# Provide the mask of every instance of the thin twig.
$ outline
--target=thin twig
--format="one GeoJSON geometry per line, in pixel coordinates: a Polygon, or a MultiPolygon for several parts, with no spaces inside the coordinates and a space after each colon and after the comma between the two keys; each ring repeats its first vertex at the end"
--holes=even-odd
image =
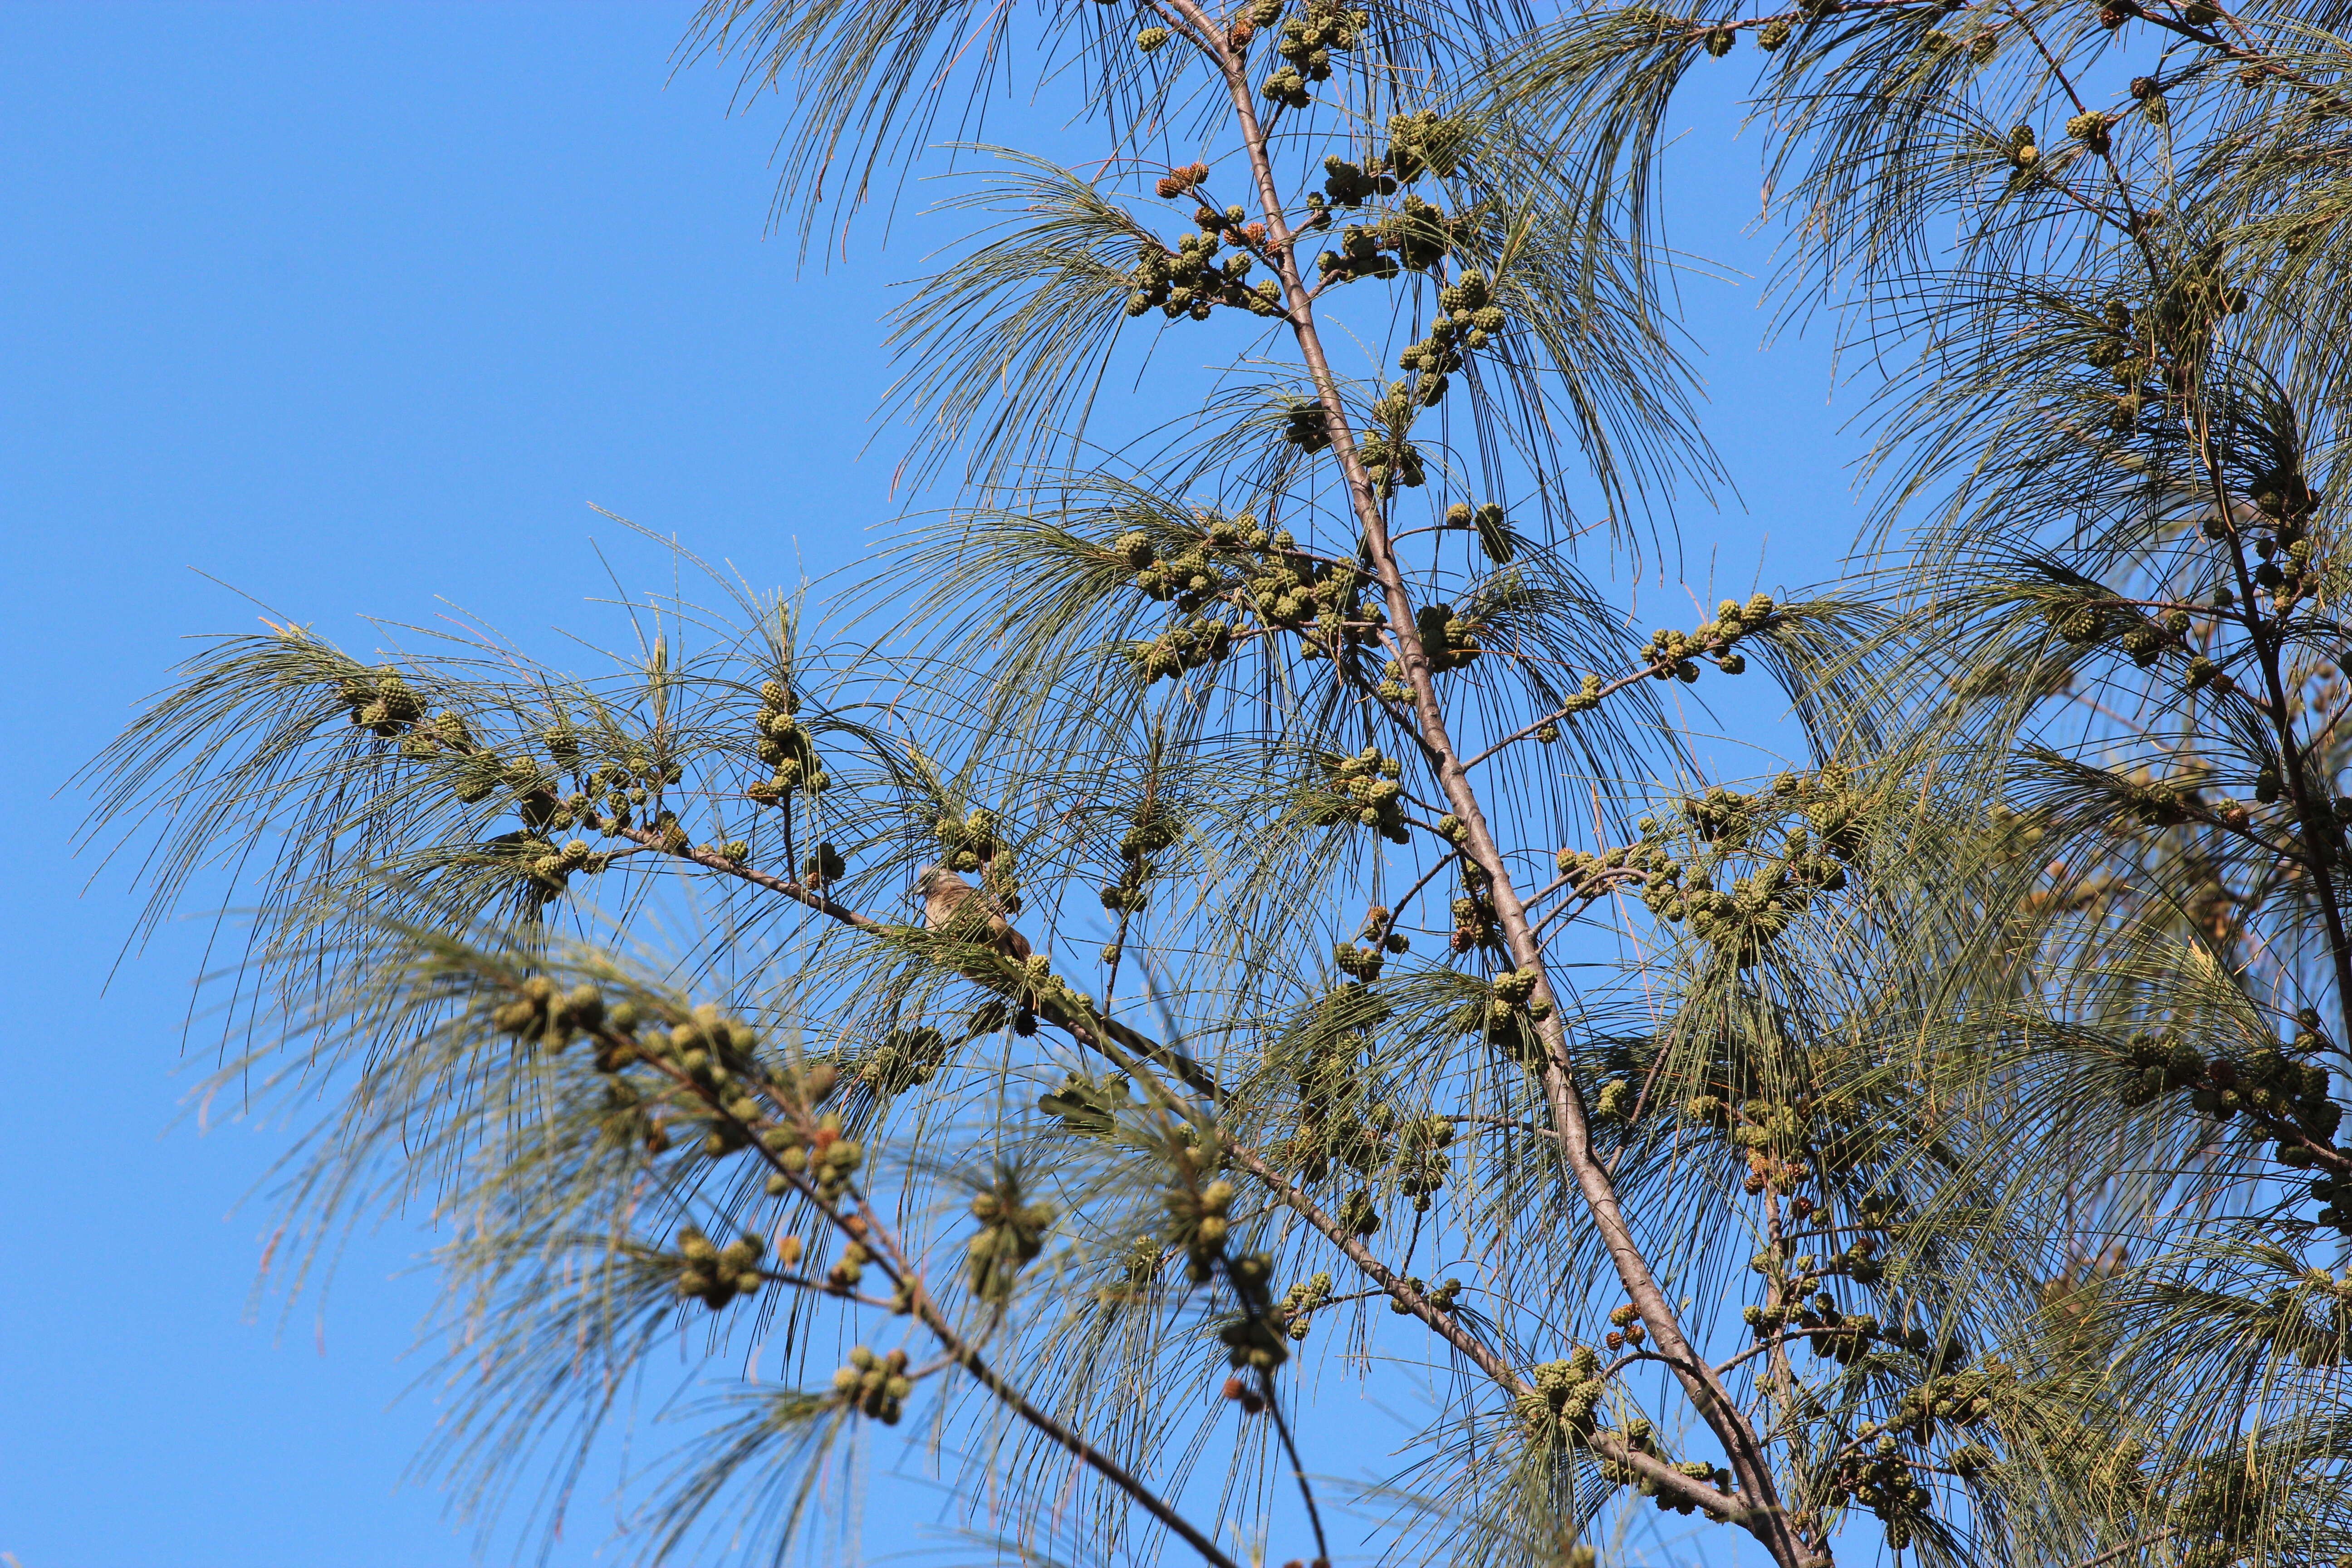
{"type": "Polygon", "coordinates": [[[2177,1528],[2168,1528],[2159,1531],[2100,1553],[2074,1565],[2074,1568],[2095,1568],[2137,1551],[2163,1542],[2179,1533],[2177,1528]]]}

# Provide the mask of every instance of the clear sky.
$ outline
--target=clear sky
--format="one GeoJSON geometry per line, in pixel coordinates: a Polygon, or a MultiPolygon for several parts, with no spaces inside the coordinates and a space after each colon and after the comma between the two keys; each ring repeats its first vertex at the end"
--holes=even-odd
{"type": "MultiPolygon", "coordinates": [[[[199,1136],[185,1098],[213,1058],[180,1032],[208,931],[183,923],[116,969],[133,906],[67,842],[84,805],[65,784],[202,633],[250,629],[266,605],[356,648],[374,647],[359,614],[418,623],[464,608],[544,645],[548,626],[595,622],[602,541],[640,588],[653,559],[591,504],[669,532],[770,586],[852,563],[893,514],[888,438],[860,460],[887,376],[878,317],[919,258],[908,246],[803,271],[790,241],[764,237],[773,114],[730,115],[731,79],[709,66],[670,75],[690,5],[12,4],[0,20],[0,538],[6,539],[10,678],[0,681],[0,762],[16,823],[5,922],[10,1111],[0,1158],[0,1552],[23,1568],[412,1568],[468,1560],[429,1488],[398,1485],[435,1415],[408,1348],[430,1292],[409,1268],[421,1237],[398,1225],[355,1240],[324,1312],[253,1290],[269,1205],[251,1200],[283,1139],[232,1121],[199,1136]]],[[[1817,343],[1759,353],[1755,288],[1698,283],[1688,299],[1717,397],[1709,421],[1748,506],[1684,518],[1688,573],[1730,590],[1819,578],[1853,533],[1842,435],[1817,343]]],[[[1738,226],[1755,207],[1754,162],[1709,121],[1683,204],[1703,248],[1758,265],[1738,226]]],[[[593,1510],[553,1561],[589,1563],[600,1542],[593,1510]]]]}

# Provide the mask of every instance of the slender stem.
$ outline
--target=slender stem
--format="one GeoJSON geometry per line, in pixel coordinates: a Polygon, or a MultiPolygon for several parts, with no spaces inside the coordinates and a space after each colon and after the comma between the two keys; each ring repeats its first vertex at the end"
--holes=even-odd
{"type": "Polygon", "coordinates": [[[2104,1564],[2137,1551],[2164,1542],[2179,1533],[2178,1529],[2169,1528],[2108,1550],[2074,1565],[2074,1568],[2100,1568],[2104,1564]]]}
{"type": "Polygon", "coordinates": [[[1238,1564],[1156,1493],[1053,1416],[1038,1409],[984,1362],[977,1351],[960,1337],[924,1294],[917,1297],[917,1313],[963,1370],[1026,1422],[1058,1443],[1110,1482],[1216,1568],[1240,1568],[1238,1564]]]}
{"type": "Polygon", "coordinates": [[[833,1300],[850,1301],[859,1305],[887,1310],[895,1306],[894,1301],[843,1289],[824,1280],[762,1268],[758,1274],[763,1281],[782,1285],[833,1300]]]}
{"type": "MultiPolygon", "coordinates": [[[[760,1134],[779,1124],[765,1117],[748,1123],[729,1110],[719,1096],[658,1058],[640,1056],[639,1059],[703,1100],[709,1109],[741,1130],[760,1159],[800,1193],[838,1232],[875,1251],[887,1274],[908,1297],[914,1313],[954,1361],[1018,1417],[1068,1451],[1130,1499],[1216,1568],[1239,1568],[1239,1564],[1124,1466],[1092,1446],[1075,1430],[1037,1407],[991,1366],[946,1318],[894,1237],[862,1201],[854,1216],[819,1192],[804,1173],[787,1168],[779,1152],[767,1147],[760,1134]]],[[[604,1044],[635,1047],[636,1041],[608,1030],[591,1031],[604,1044]]],[[[806,1110],[778,1100],[779,1110],[795,1121],[805,1121],[806,1110]]]]}
{"type": "MultiPolygon", "coordinates": [[[[1232,1162],[1265,1182],[1278,1199],[1321,1234],[1400,1308],[1423,1321],[1514,1399],[1534,1395],[1537,1390],[1499,1355],[1474,1336],[1454,1313],[1435,1306],[1423,1292],[1376,1258],[1358,1237],[1248,1147],[1229,1142],[1226,1148],[1232,1162]]],[[[1752,1531],[1757,1527],[1750,1499],[1727,1493],[1694,1478],[1608,1434],[1597,1432],[1583,1439],[1594,1451],[1655,1483],[1663,1490],[1717,1519],[1737,1521],[1752,1531]]]]}
{"type": "Polygon", "coordinates": [[[1380,497],[1360,458],[1346,405],[1319,337],[1312,301],[1303,283],[1267,146],[1240,58],[1194,0],[1165,0],[1165,7],[1185,19],[1224,79],[1257,188],[1268,243],[1289,307],[1286,318],[1325,415],[1324,426],[1359,522],[1364,560],[1383,594],[1390,628],[1412,694],[1411,710],[1447,802],[1469,831],[1465,850],[1488,873],[1494,903],[1516,963],[1535,970],[1552,1013],[1538,1027],[1548,1053],[1538,1070],[1551,1118],[1581,1196],[1617,1272],[1662,1353],[1677,1359],[1675,1375],[1725,1449],[1747,1504],[1738,1516],[1783,1568],[1795,1568],[1807,1556],[1783,1510],[1762,1441],[1691,1345],[1621,1209],[1612,1177],[1592,1151],[1587,1110],[1571,1076],[1563,1018],[1537,942],[1496,840],[1452,739],[1430,659],[1418,634],[1410,587],[1391,543],[1380,497]]]}
{"type": "MultiPolygon", "coordinates": [[[[1799,1405],[1796,1374],[1787,1351],[1787,1337],[1778,1335],[1760,1347],[1766,1353],[1769,1395],[1780,1405],[1784,1419],[1793,1419],[1799,1405]]],[[[1782,1230],[1778,1195],[1768,1187],[1765,1194],[1769,1246],[1776,1258],[1786,1260],[1789,1244],[1782,1230]]],[[[1784,1279],[1777,1271],[1767,1279],[1766,1310],[1778,1313],[1789,1304],[1784,1279]]]]}
{"type": "Polygon", "coordinates": [[[1443,1118],[1449,1122],[1488,1125],[1506,1130],[1524,1131],[1538,1137],[1556,1139],[1558,1135],[1553,1129],[1499,1116],[1481,1114],[1456,1114],[1443,1118]]]}
{"type": "MultiPolygon", "coordinates": [[[[1496,742],[1462,764],[1466,768],[1473,768],[1516,742],[1533,736],[1538,730],[1588,710],[1590,706],[1647,679],[1658,679],[1663,672],[1673,668],[1670,663],[1657,661],[1620,677],[1602,687],[1587,700],[1580,698],[1576,707],[1562,707],[1496,742]]],[[[1727,640],[1717,640],[1694,651],[1717,654],[1728,651],[1733,645],[1727,640]]]]}
{"type": "Polygon", "coordinates": [[[2303,764],[2304,752],[2296,736],[2280,663],[2281,639],[2259,611],[2257,593],[2231,509],[2226,482],[2216,457],[2201,384],[2193,374],[2185,393],[2192,406],[2198,457],[2226,531],[2230,561],[2239,585],[2242,615],[2271,703],[2270,714],[2279,747],[2282,781],[2293,803],[2326,935],[2336,989],[2339,1023],[2347,1037],[2352,1037],[2352,953],[2328,862],[2336,848],[2326,838],[2329,818],[2318,815],[2303,764]]]}
{"type": "Polygon", "coordinates": [[[1608,897],[1625,883],[1647,880],[1647,873],[1630,868],[1610,868],[1598,872],[1580,889],[1578,898],[1568,900],[1544,917],[1533,929],[1534,939],[1538,944],[1544,940],[1543,931],[1553,922],[1564,917],[1570,918],[1604,898],[1608,897]]]}
{"type": "MultiPolygon", "coordinates": [[[[1315,1539],[1317,1560],[1328,1563],[1330,1555],[1318,1508],[1301,1458],[1282,1410],[1271,1368],[1259,1368],[1260,1392],[1292,1467],[1315,1539]]],[[[1226,1259],[1226,1275],[1253,1325],[1273,1331],[1254,1300],[1233,1277],[1230,1259],[1226,1259]]]]}
{"type": "Polygon", "coordinates": [[[645,847],[662,850],[710,869],[721,871],[754,885],[798,901],[810,909],[853,928],[878,932],[889,929],[884,923],[837,903],[824,893],[790,878],[782,878],[744,865],[711,850],[690,845],[674,847],[651,830],[634,826],[617,829],[612,836],[626,838],[645,847]]]}
{"type": "MultiPolygon", "coordinates": [[[[1291,1464],[1315,1539],[1318,1561],[1328,1563],[1330,1555],[1318,1504],[1278,1398],[1271,1368],[1259,1368],[1260,1391],[1291,1464]]],[[[1230,1258],[1223,1260],[1227,1278],[1253,1326],[1274,1332],[1252,1295],[1233,1276],[1230,1258]]]]}
{"type": "Polygon", "coordinates": [[[1456,857],[1449,855],[1438,858],[1405,894],[1391,906],[1390,915],[1375,934],[1375,942],[1383,942],[1393,931],[1397,921],[1412,901],[1439,874],[1454,862],[1456,857]]]}
{"type": "MultiPolygon", "coordinates": [[[[2131,186],[2116,161],[2110,143],[2099,155],[2124,205],[2125,219],[2119,226],[2140,251],[2153,281],[2160,267],[2147,237],[2147,226],[2133,204],[2131,186]]],[[[2013,5],[2006,8],[2040,55],[2079,115],[2089,112],[2076,88],[2055,56],[2045,46],[2029,18],[2013,5]]],[[[2115,222],[2103,209],[2085,202],[2106,221],[2115,222]]]]}
{"type": "Polygon", "coordinates": [[[1715,1371],[1720,1375],[1758,1356],[1779,1350],[1784,1352],[1787,1345],[1801,1340],[1808,1340],[1822,1332],[1834,1333],[1851,1331],[1841,1329],[1802,1330],[1794,1332],[1779,1334],[1716,1365],[1715,1371]]]}
{"type": "Polygon", "coordinates": [[[1261,1372],[1262,1395],[1292,1465],[1294,1474],[1306,1508],[1316,1543],[1318,1560],[1328,1563],[1330,1555],[1317,1502],[1287,1423],[1284,1416],[1270,1372],[1261,1372]]]}

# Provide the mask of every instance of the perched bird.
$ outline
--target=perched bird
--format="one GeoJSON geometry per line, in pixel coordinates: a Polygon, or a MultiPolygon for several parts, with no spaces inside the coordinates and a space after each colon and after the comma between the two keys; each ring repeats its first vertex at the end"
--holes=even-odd
{"type": "Polygon", "coordinates": [[[912,895],[924,902],[924,927],[962,940],[987,944],[1017,962],[1026,962],[1032,952],[1029,942],[1009,924],[992,900],[955,873],[937,864],[922,867],[918,873],[912,895]]]}

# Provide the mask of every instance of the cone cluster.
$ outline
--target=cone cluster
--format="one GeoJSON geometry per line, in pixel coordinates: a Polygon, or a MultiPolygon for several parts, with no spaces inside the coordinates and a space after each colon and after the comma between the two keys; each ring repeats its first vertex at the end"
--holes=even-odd
{"type": "Polygon", "coordinates": [[[677,1232],[678,1268],[677,1289],[680,1296],[700,1300],[706,1307],[716,1312],[738,1297],[756,1294],[763,1281],[759,1264],[766,1247],[761,1237],[749,1233],[723,1248],[711,1242],[698,1228],[688,1225],[677,1232]]]}
{"type": "Polygon", "coordinates": [[[904,1350],[894,1350],[878,1358],[866,1346],[854,1348],[848,1362],[833,1375],[834,1396],[842,1405],[888,1425],[896,1425],[903,1415],[903,1401],[911,1394],[913,1385],[906,1372],[908,1359],[904,1350]]]}

